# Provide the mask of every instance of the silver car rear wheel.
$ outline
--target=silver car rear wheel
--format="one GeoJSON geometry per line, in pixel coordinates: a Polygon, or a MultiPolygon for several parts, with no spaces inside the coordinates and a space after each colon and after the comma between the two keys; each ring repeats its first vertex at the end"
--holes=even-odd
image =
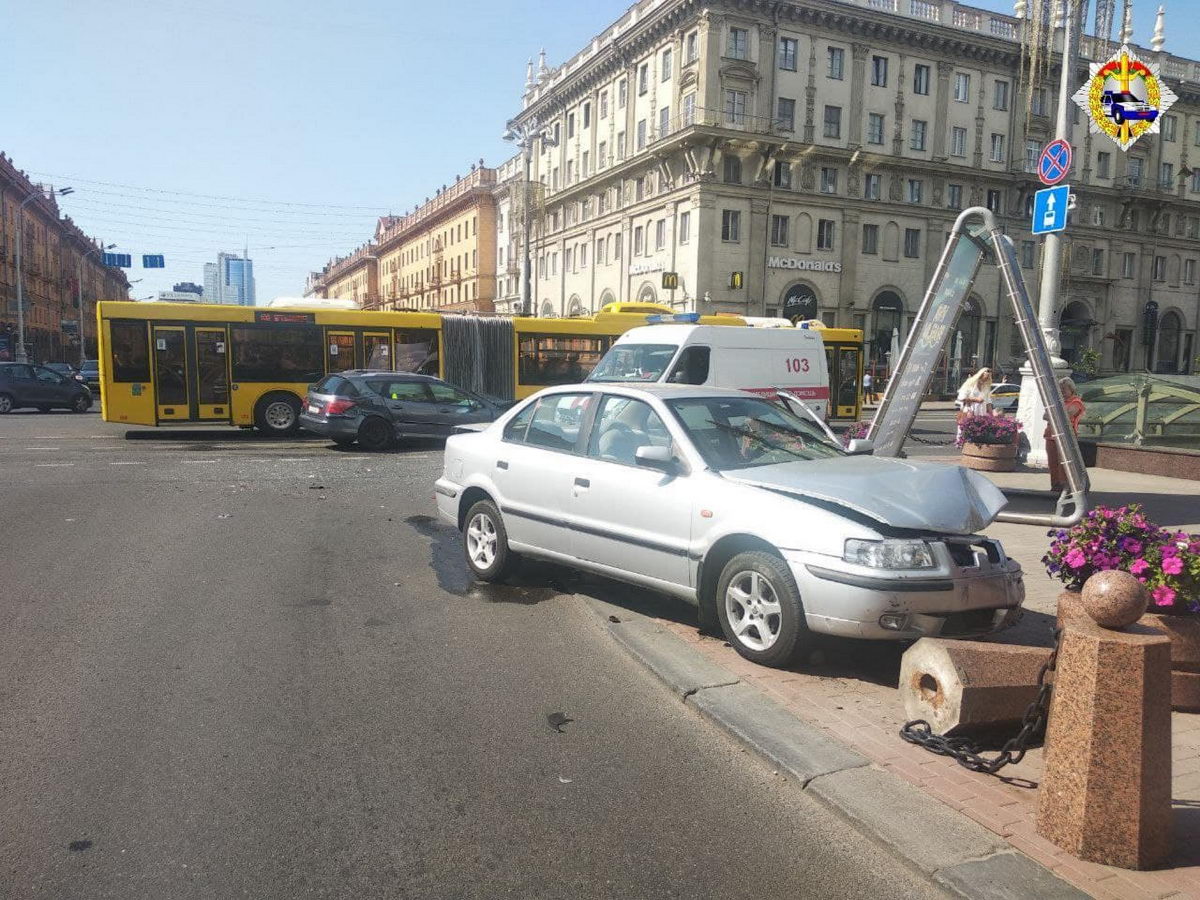
{"type": "Polygon", "coordinates": [[[725,592],[725,614],[737,640],[753,650],[761,652],[770,649],[778,640],[782,619],[782,609],[771,583],[759,571],[747,570],[734,574],[725,592]]]}
{"type": "Polygon", "coordinates": [[[513,565],[514,557],[508,546],[507,533],[499,511],[491,500],[480,500],[472,505],[463,520],[464,557],[469,568],[478,579],[488,582],[500,581],[513,565]]]}

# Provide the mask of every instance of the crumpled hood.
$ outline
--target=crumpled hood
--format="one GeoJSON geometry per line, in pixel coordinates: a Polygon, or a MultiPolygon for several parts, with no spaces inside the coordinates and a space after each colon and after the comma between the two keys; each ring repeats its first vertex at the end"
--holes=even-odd
{"type": "Polygon", "coordinates": [[[977,532],[989,525],[1008,501],[1002,492],[984,476],[958,466],[862,455],[811,461],[799,461],[721,473],[725,478],[740,483],[841,505],[892,527],[960,534],[977,532]]]}

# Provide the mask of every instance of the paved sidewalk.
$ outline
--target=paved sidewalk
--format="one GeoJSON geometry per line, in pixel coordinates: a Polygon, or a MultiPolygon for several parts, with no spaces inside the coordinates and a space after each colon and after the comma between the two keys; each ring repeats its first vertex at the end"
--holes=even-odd
{"type": "MultiPolygon", "coordinates": [[[[1173,795],[1176,807],[1176,841],[1169,868],[1153,872],[1133,872],[1075,860],[1035,834],[1037,786],[1042,770],[1042,751],[1032,751],[1021,764],[1004,769],[1004,779],[969,772],[952,761],[903,742],[897,735],[904,718],[897,687],[901,648],[868,642],[822,641],[808,662],[792,671],[769,670],[746,662],[721,640],[699,636],[691,623],[661,621],[662,626],[741,682],[758,686],[791,713],[845,744],[879,766],[982,825],[1020,851],[1093,896],[1103,898],[1200,898],[1200,715],[1173,715],[1173,795]]],[[[1113,506],[1140,501],[1155,522],[1200,533],[1200,483],[1091,469],[1095,504],[1113,506]]],[[[1059,584],[1046,577],[1040,559],[1048,544],[1046,528],[998,523],[988,529],[1025,568],[1028,593],[1027,612],[1021,624],[998,639],[1010,642],[1050,646],[1059,584]]],[[[997,482],[1005,486],[1040,487],[1047,475],[1031,472],[995,476],[997,482]]]]}

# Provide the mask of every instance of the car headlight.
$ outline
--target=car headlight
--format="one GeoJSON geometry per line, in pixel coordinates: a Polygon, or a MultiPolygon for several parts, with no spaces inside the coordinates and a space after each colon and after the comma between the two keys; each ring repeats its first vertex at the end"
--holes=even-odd
{"type": "Polygon", "coordinates": [[[888,569],[925,569],[936,567],[929,544],[921,540],[893,539],[878,541],[851,539],[845,542],[844,557],[846,562],[873,568],[888,569]]]}

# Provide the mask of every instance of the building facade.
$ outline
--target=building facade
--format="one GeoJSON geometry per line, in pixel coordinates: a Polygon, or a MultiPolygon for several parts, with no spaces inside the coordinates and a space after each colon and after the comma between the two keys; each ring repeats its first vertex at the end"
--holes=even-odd
{"type": "Polygon", "coordinates": [[[205,302],[245,306],[256,306],[256,290],[252,259],[234,254],[219,253],[216,263],[206,263],[204,267],[204,286],[203,291],[205,302]]]}
{"type": "Polygon", "coordinates": [[[94,358],[96,351],[96,301],[103,299],[128,299],[129,283],[122,269],[103,266],[100,244],[83,233],[70,219],[61,215],[55,199],[46,199],[40,187],[14,166],[8,157],[0,153],[0,359],[12,358],[16,347],[18,311],[17,306],[16,232],[23,225],[22,262],[25,303],[25,346],[30,358],[40,361],[79,361],[82,338],[84,355],[94,358]],[[20,206],[32,194],[38,198],[25,205],[22,215],[20,206]]]}
{"type": "MultiPolygon", "coordinates": [[[[611,301],[651,300],[689,311],[818,316],[828,324],[863,328],[874,363],[885,366],[894,335],[903,342],[958,212],[973,205],[991,208],[1015,243],[1032,297],[1037,298],[1041,243],[1029,233],[1037,156],[1053,134],[1058,59],[1032,84],[1022,36],[1026,21],[944,0],[783,0],[643,0],[560,68],[530,67],[521,112],[511,123],[545,128],[533,152],[533,177],[545,190],[535,214],[533,297],[539,315],[585,314],[611,301]]],[[[1200,102],[1200,63],[1164,53],[1161,21],[1151,48],[1138,54],[1158,64],[1180,100],[1162,122],[1162,134],[1143,138],[1126,154],[1076,117],[1076,162],[1070,181],[1078,203],[1067,237],[1067,276],[1060,300],[1063,352],[1070,361],[1095,348],[1103,371],[1193,372],[1200,291],[1200,171],[1200,102]]],[[[1024,355],[995,272],[985,266],[956,329],[957,367],[1014,367],[1024,355]]],[[[1086,62],[1108,56],[1113,46],[1085,36],[1076,86],[1086,80],[1086,62]]],[[[499,229],[497,246],[512,254],[510,231],[499,229]]]]}

